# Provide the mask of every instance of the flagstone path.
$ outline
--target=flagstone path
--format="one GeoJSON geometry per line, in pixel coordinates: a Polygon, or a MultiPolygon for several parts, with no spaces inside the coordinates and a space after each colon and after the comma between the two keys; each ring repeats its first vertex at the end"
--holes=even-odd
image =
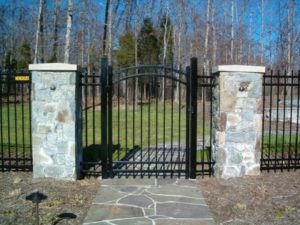
{"type": "Polygon", "coordinates": [[[152,179],[146,178],[142,179],[138,178],[135,179],[131,178],[117,178],[102,180],[98,193],[94,199],[86,217],[84,221],[84,225],[163,225],[215,225],[214,221],[207,205],[202,195],[199,185],[197,185],[195,180],[175,179],[152,179]]]}

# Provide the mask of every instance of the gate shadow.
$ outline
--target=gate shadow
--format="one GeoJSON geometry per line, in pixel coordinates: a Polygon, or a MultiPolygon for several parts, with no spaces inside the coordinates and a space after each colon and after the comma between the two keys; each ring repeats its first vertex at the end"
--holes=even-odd
{"type": "MultiPolygon", "coordinates": [[[[122,169],[122,167],[126,166],[131,159],[135,159],[134,158],[137,152],[139,152],[141,149],[139,145],[134,146],[132,149],[127,149],[127,153],[124,154],[126,155],[122,157],[118,160],[119,159],[114,160],[114,158],[113,158],[113,165],[114,163],[116,164],[112,167],[114,169],[112,170],[117,169],[122,169]],[[114,161],[118,161],[118,163],[116,163],[114,162],[114,161]]],[[[121,150],[126,152],[125,148],[124,150],[121,150]]],[[[116,150],[118,150],[117,148],[116,150]]]]}
{"type": "MultiPolygon", "coordinates": [[[[93,175],[98,176],[102,174],[102,171],[101,164],[105,156],[103,145],[99,144],[93,144],[88,146],[83,149],[83,157],[82,166],[83,166],[82,170],[85,175],[93,175]]],[[[112,149],[113,153],[118,149],[120,148],[120,145],[113,145],[112,149]]]]}

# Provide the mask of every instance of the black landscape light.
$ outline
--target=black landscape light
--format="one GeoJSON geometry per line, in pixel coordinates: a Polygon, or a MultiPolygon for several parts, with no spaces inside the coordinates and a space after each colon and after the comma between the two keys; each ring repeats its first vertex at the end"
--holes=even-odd
{"type": "Polygon", "coordinates": [[[64,212],[66,213],[62,213],[57,216],[59,219],[60,220],[65,220],[65,223],[68,224],[68,220],[77,218],[78,217],[74,214],[69,212],[64,212]]]}
{"type": "Polygon", "coordinates": [[[46,195],[42,193],[37,191],[38,192],[34,192],[27,196],[26,195],[26,200],[31,201],[36,204],[36,224],[39,225],[39,203],[40,203],[48,198],[48,196],[46,196],[46,195]]]}

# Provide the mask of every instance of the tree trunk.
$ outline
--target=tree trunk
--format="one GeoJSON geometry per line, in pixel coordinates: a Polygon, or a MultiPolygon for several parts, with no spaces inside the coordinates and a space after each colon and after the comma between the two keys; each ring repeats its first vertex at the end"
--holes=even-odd
{"type": "MultiPolygon", "coordinates": [[[[247,64],[250,65],[251,63],[252,46],[251,40],[249,40],[248,45],[248,53],[247,64]]],[[[250,13],[249,24],[250,22],[249,29],[249,35],[251,38],[252,34],[253,19],[252,17],[252,8],[250,8],[250,13]]]]}
{"type": "Polygon", "coordinates": [[[112,0],[109,0],[109,4],[111,7],[109,7],[109,12],[108,29],[108,37],[107,50],[108,62],[110,66],[112,63],[112,26],[113,22],[112,19],[113,21],[112,9],[112,0]]]}
{"type": "Polygon", "coordinates": [[[58,0],[55,0],[54,13],[54,29],[53,42],[54,40],[53,47],[53,51],[52,62],[57,62],[57,58],[58,42],[58,0]]]}
{"type": "MultiPolygon", "coordinates": [[[[163,45],[163,65],[166,66],[166,60],[168,45],[169,38],[168,21],[169,9],[167,8],[164,24],[164,28],[163,45]]],[[[161,101],[163,102],[165,97],[165,84],[166,82],[164,76],[162,79],[162,83],[161,88],[162,86],[161,93],[162,93],[161,96],[162,97],[161,101]]],[[[166,75],[166,73],[163,74],[166,75]]]]}
{"type": "Polygon", "coordinates": [[[107,37],[107,33],[108,17],[110,5],[110,0],[107,0],[106,2],[105,17],[104,26],[103,41],[103,45],[102,52],[105,56],[106,53],[107,37]]]}
{"type": "Polygon", "coordinates": [[[234,0],[231,0],[231,23],[230,27],[231,31],[230,49],[230,55],[231,63],[234,63],[234,0]]]}
{"type": "Polygon", "coordinates": [[[210,28],[210,14],[211,0],[207,0],[206,18],[206,26],[205,39],[205,43],[204,52],[205,58],[204,67],[206,73],[206,69],[207,71],[209,66],[208,49],[208,43],[210,28]]]}
{"type": "Polygon", "coordinates": [[[238,59],[238,63],[241,64],[243,63],[243,54],[244,48],[243,50],[244,40],[243,41],[244,33],[244,22],[245,6],[245,0],[243,0],[242,3],[241,13],[239,23],[239,50],[238,59]]]}
{"type": "Polygon", "coordinates": [[[215,8],[213,4],[212,6],[212,10],[211,14],[213,15],[211,15],[212,21],[212,36],[213,42],[212,59],[212,66],[215,66],[216,64],[216,60],[217,44],[216,32],[215,21],[215,8]]]}
{"type": "MultiPolygon", "coordinates": [[[[174,35],[175,45],[177,48],[177,61],[176,59],[177,65],[177,69],[181,71],[181,21],[179,27],[179,28],[177,32],[178,33],[177,38],[174,31],[174,35]]],[[[179,88],[180,83],[178,82],[176,82],[175,98],[175,102],[179,103],[179,99],[180,95],[179,90],[180,86],[179,88]]],[[[180,74],[178,74],[178,79],[180,79],[180,74]]]]}
{"type": "Polygon", "coordinates": [[[260,52],[261,56],[260,54],[260,64],[263,65],[264,61],[264,0],[261,0],[261,33],[260,37],[261,35],[260,40],[261,38],[260,42],[261,40],[260,52]]]}
{"type": "Polygon", "coordinates": [[[43,38],[43,34],[44,28],[43,23],[44,5],[45,7],[46,0],[40,0],[39,3],[39,9],[37,26],[36,33],[35,54],[34,52],[34,63],[43,63],[44,59],[43,58],[43,38]]]}
{"type": "Polygon", "coordinates": [[[64,63],[69,63],[70,46],[71,36],[72,22],[73,4],[73,0],[68,0],[68,4],[67,21],[67,25],[66,36],[65,41],[66,39],[65,48],[64,59],[64,63]]]}

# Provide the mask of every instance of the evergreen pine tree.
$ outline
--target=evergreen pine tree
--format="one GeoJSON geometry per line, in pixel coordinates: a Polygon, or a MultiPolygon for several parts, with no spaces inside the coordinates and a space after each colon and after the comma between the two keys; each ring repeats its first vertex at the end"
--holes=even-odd
{"type": "Polygon", "coordinates": [[[17,69],[20,70],[26,70],[31,62],[31,50],[29,42],[26,40],[24,40],[21,45],[19,50],[20,56],[17,66],[17,69]]]}
{"type": "Polygon", "coordinates": [[[138,57],[141,65],[142,64],[157,64],[159,61],[159,55],[160,51],[159,42],[156,36],[156,32],[153,26],[152,22],[150,18],[146,18],[143,22],[140,32],[138,36],[138,57]]]}
{"type": "Polygon", "coordinates": [[[117,52],[116,51],[117,62],[120,67],[126,67],[133,66],[135,63],[135,45],[134,34],[130,31],[129,31],[124,34],[124,35],[119,37],[119,46],[120,46],[117,52]]]}

